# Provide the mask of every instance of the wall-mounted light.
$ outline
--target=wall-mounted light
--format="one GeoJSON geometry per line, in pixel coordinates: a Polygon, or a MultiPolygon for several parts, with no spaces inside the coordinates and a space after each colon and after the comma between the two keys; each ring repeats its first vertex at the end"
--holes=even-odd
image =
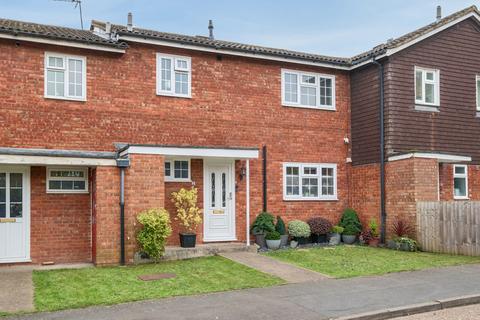
{"type": "Polygon", "coordinates": [[[240,180],[244,180],[243,179],[246,175],[246,170],[245,166],[242,165],[241,169],[240,170],[240,180]]]}

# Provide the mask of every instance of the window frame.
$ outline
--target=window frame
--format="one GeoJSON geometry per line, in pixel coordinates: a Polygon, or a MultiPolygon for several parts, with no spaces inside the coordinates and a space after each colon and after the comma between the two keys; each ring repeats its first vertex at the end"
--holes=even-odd
{"type": "Polygon", "coordinates": [[[191,182],[191,159],[187,158],[169,158],[164,160],[164,169],[165,167],[165,163],[170,163],[170,176],[167,176],[165,172],[164,171],[165,182],[191,182]],[[188,177],[186,178],[175,178],[174,175],[174,170],[175,161],[184,161],[188,162],[188,177]]]}
{"type": "Polygon", "coordinates": [[[69,194],[84,194],[89,193],[89,175],[88,177],[89,172],[88,168],[68,167],[47,167],[46,174],[46,193],[69,194]],[[85,181],[85,189],[50,189],[49,182],[52,181],[60,181],[66,181],[64,180],[72,181],[85,181]],[[51,177],[51,171],[84,171],[84,178],[70,177],[67,178],[63,177],[51,177]]]}
{"type": "Polygon", "coordinates": [[[282,106],[315,109],[321,110],[336,111],[336,88],[335,75],[309,72],[305,71],[286,69],[281,69],[281,102],[282,106]],[[297,77],[297,102],[286,101],[285,96],[285,78],[286,74],[295,74],[297,77]],[[320,88],[321,78],[328,79],[332,80],[332,105],[322,105],[320,102],[320,88]],[[301,86],[310,87],[316,87],[316,106],[301,104],[301,86]],[[315,85],[311,84],[305,84],[302,80],[302,76],[315,76],[315,85]]]}
{"type": "Polygon", "coordinates": [[[476,95],[476,111],[479,112],[480,112],[480,92],[479,87],[480,79],[480,75],[476,75],[475,87],[476,95]]]}
{"type": "Polygon", "coordinates": [[[283,200],[286,201],[338,201],[337,178],[338,180],[337,169],[337,164],[333,163],[314,163],[292,162],[284,162],[282,174],[283,174],[283,200]],[[287,167],[299,167],[299,186],[299,195],[287,195],[287,167]],[[318,178],[318,197],[304,197],[302,194],[302,181],[304,177],[307,178],[318,178]],[[322,168],[329,168],[333,169],[333,195],[322,195],[322,168]],[[318,170],[316,175],[308,174],[304,174],[304,167],[314,167],[318,170]]]}
{"type": "Polygon", "coordinates": [[[186,98],[191,98],[192,84],[192,76],[191,57],[185,56],[176,55],[168,54],[157,52],[156,57],[156,94],[160,96],[164,96],[186,98]],[[166,58],[171,60],[171,74],[170,78],[171,84],[171,90],[161,90],[161,59],[166,58]],[[188,77],[188,81],[187,85],[188,93],[184,94],[175,93],[175,76],[176,72],[187,73],[188,77]],[[185,60],[187,63],[187,69],[183,68],[177,68],[177,60],[185,60]]]}
{"type": "Polygon", "coordinates": [[[44,55],[44,98],[51,99],[63,100],[80,101],[87,101],[87,76],[86,71],[87,57],[85,56],[72,55],[46,51],[44,55]],[[82,61],[82,96],[72,96],[68,94],[69,77],[69,73],[68,64],[69,59],[79,60],[82,61]],[[64,72],[64,95],[62,96],[48,95],[48,70],[60,70],[64,72]],[[59,58],[63,59],[64,68],[55,67],[51,67],[47,64],[50,57],[59,58]]]}
{"type": "Polygon", "coordinates": [[[424,106],[439,107],[440,105],[440,70],[438,69],[427,68],[416,66],[414,66],[414,100],[416,105],[424,106]],[[428,83],[434,85],[434,102],[432,103],[425,101],[425,85],[428,83]],[[422,99],[417,99],[416,90],[417,83],[417,79],[416,75],[418,71],[422,72],[422,99]],[[434,81],[426,79],[426,74],[431,71],[434,75],[434,81]]]}
{"type": "Polygon", "coordinates": [[[456,164],[453,167],[453,182],[452,180],[453,188],[453,195],[454,199],[459,200],[468,200],[469,198],[468,174],[468,165],[456,164]],[[455,178],[461,179],[465,179],[465,192],[466,192],[465,196],[457,196],[455,193],[455,178]],[[458,167],[462,167],[465,169],[465,173],[461,174],[456,174],[456,168],[458,167]]]}

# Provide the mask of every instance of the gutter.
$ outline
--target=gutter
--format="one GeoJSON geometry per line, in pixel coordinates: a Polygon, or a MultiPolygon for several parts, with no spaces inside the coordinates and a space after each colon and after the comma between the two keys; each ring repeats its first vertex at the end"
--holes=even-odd
{"type": "Polygon", "coordinates": [[[384,141],[385,137],[384,130],[384,67],[383,63],[379,63],[373,56],[371,62],[378,66],[379,87],[380,93],[380,113],[379,115],[380,127],[380,189],[381,215],[381,228],[380,239],[381,243],[385,243],[386,237],[386,217],[387,217],[385,201],[385,166],[384,141]]]}

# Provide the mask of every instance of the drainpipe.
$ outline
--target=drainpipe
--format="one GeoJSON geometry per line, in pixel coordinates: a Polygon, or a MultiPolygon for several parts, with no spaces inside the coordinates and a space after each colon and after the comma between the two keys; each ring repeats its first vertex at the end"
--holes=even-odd
{"type": "Polygon", "coordinates": [[[379,85],[380,95],[380,134],[380,190],[381,212],[381,230],[380,239],[381,243],[385,243],[386,237],[386,217],[387,215],[385,207],[385,168],[384,145],[384,64],[380,63],[373,58],[371,62],[378,66],[379,85]]]}
{"type": "Polygon", "coordinates": [[[267,148],[265,144],[262,149],[263,158],[262,161],[262,167],[263,183],[262,187],[263,191],[263,212],[267,212],[267,148]]]}
{"type": "Polygon", "coordinates": [[[125,203],[124,190],[125,182],[124,184],[125,174],[125,169],[129,167],[130,163],[129,158],[123,159],[117,159],[117,166],[120,170],[120,204],[119,202],[120,208],[120,264],[125,266],[125,203]]]}

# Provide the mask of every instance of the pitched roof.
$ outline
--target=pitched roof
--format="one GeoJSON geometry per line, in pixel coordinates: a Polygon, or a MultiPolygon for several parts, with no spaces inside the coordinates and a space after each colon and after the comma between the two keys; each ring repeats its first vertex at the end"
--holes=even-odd
{"type": "Polygon", "coordinates": [[[48,25],[5,19],[0,19],[0,33],[5,33],[20,36],[25,36],[52,39],[84,43],[123,49],[127,47],[125,43],[114,40],[101,37],[88,30],[83,30],[71,28],[48,25]]]}
{"type": "Polygon", "coordinates": [[[385,43],[380,44],[368,51],[362,53],[351,58],[352,65],[360,63],[373,56],[377,56],[386,53],[390,49],[395,49],[400,47],[423,36],[444,26],[456,20],[468,15],[473,14],[480,16],[480,12],[475,5],[473,5],[462,10],[458,11],[439,20],[420,28],[394,39],[389,40],[385,43]]]}
{"type": "MultiPolygon", "coordinates": [[[[175,43],[185,44],[214,49],[221,49],[240,52],[266,55],[304,60],[314,62],[318,62],[337,65],[347,66],[350,62],[349,58],[336,57],[296,51],[290,50],[267,47],[221,40],[215,40],[202,36],[193,36],[170,33],[134,27],[130,32],[127,27],[123,25],[113,24],[111,30],[119,35],[139,37],[175,43]]],[[[105,22],[93,20],[92,27],[96,26],[101,28],[105,28],[105,22]]]]}

